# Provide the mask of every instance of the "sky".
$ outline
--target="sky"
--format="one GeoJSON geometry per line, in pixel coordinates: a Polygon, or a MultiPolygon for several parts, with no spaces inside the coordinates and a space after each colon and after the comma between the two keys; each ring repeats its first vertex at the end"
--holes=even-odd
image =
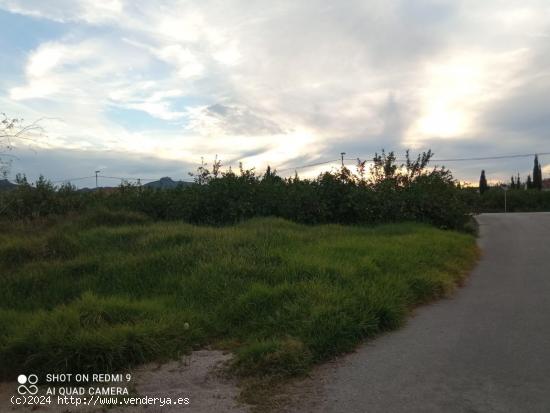
{"type": "MultiPolygon", "coordinates": [[[[349,0],[338,2],[327,0],[223,0],[159,0],[0,0],[0,112],[29,121],[39,120],[44,132],[30,141],[19,142],[14,149],[10,177],[22,171],[32,179],[41,174],[52,180],[89,176],[99,169],[104,176],[187,179],[202,158],[209,163],[216,155],[227,165],[263,168],[268,164],[291,175],[295,166],[339,158],[342,151],[351,166],[355,158],[367,159],[382,148],[402,154],[409,147],[413,153],[429,149],[440,159],[550,152],[550,2],[546,0],[349,0]]],[[[489,180],[505,180],[518,172],[525,178],[532,168],[532,158],[445,163],[459,180],[478,181],[481,169],[485,169],[489,180]]],[[[331,164],[298,171],[304,176],[313,176],[331,164]]],[[[550,157],[541,157],[546,177],[550,174],[550,157]]],[[[90,185],[92,181],[82,180],[79,185],[90,185]]]]}

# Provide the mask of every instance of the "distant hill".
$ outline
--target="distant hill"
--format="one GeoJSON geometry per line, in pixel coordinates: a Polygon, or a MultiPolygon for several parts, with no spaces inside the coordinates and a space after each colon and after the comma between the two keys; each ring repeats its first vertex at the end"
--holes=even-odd
{"type": "MultiPolygon", "coordinates": [[[[188,186],[193,184],[191,182],[181,181],[175,181],[169,177],[162,177],[157,181],[153,181],[143,185],[145,187],[161,189],[172,189],[178,187],[179,185],[184,186],[188,186]]],[[[92,192],[100,190],[109,192],[117,190],[117,187],[106,187],[90,188],[86,187],[78,189],[79,192],[92,192]]],[[[18,186],[6,179],[0,179],[0,191],[13,189],[18,186]]]]}
{"type": "Polygon", "coordinates": [[[1,179],[0,182],[0,191],[13,189],[18,186],[17,185],[10,182],[9,180],[5,179],[1,179]]]}
{"type": "Polygon", "coordinates": [[[175,188],[180,185],[183,186],[187,186],[192,184],[190,182],[180,181],[175,181],[173,180],[169,177],[163,177],[157,181],[153,181],[143,185],[145,187],[155,188],[160,189],[171,189],[175,188]]]}

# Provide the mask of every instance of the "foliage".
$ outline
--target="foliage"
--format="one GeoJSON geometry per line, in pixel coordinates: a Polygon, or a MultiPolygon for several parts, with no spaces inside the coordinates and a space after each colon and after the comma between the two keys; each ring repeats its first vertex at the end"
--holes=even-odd
{"type": "Polygon", "coordinates": [[[351,349],[363,339],[401,325],[410,308],[448,293],[476,259],[474,237],[417,224],[393,224],[372,228],[331,225],[305,226],[278,219],[256,219],[236,226],[217,228],[170,222],[147,223],[130,212],[126,219],[120,211],[105,219],[102,226],[94,226],[97,212],[91,211],[80,215],[65,217],[55,223],[12,221],[0,235],[0,272],[3,278],[0,293],[0,378],[5,379],[23,371],[55,373],[117,372],[137,364],[174,357],[207,344],[230,343],[236,352],[235,371],[243,375],[289,376],[305,372],[315,363],[351,349]],[[137,222],[121,226],[121,222],[137,222]]]}
{"type": "Polygon", "coordinates": [[[479,190],[480,194],[484,194],[488,189],[489,188],[488,185],[485,173],[485,170],[482,170],[481,173],[479,184],[479,190]]]}
{"type": "Polygon", "coordinates": [[[6,176],[14,156],[9,154],[14,148],[15,144],[21,141],[32,141],[37,134],[41,134],[43,130],[39,123],[40,119],[30,124],[25,123],[24,119],[20,118],[12,118],[4,113],[0,113],[1,118],[0,121],[0,176],[6,176]]]}
{"type": "Polygon", "coordinates": [[[52,215],[60,215],[72,212],[83,210],[86,204],[85,194],[76,191],[75,187],[68,184],[63,185],[57,188],[42,176],[34,183],[29,183],[25,176],[19,175],[16,178],[17,188],[0,193],[0,215],[9,218],[15,218],[34,219],[52,215]]]}
{"type": "Polygon", "coordinates": [[[542,169],[538,159],[538,155],[535,155],[533,171],[533,189],[541,190],[542,188],[542,169]]]}
{"type": "Polygon", "coordinates": [[[433,153],[429,151],[412,159],[407,151],[405,163],[398,163],[394,152],[383,152],[374,157],[369,175],[365,170],[366,162],[359,159],[356,173],[345,167],[321,174],[315,179],[281,178],[269,166],[262,176],[240,166],[239,172],[221,171],[221,162],[216,159],[211,168],[203,162],[194,176],[196,184],[169,190],[147,188],[125,184],[112,192],[100,191],[83,193],[67,187],[57,190],[42,180],[34,186],[23,183],[20,188],[0,195],[1,202],[15,204],[16,208],[4,208],[0,215],[11,218],[27,218],[97,208],[138,212],[155,219],[183,221],[196,224],[225,225],[260,216],[276,216],[307,224],[333,223],[352,224],[372,224],[403,221],[416,221],[430,223],[443,228],[462,229],[468,219],[468,205],[463,202],[460,191],[449,170],[442,168],[427,168],[433,153]],[[43,202],[36,198],[47,197],[43,202]],[[31,192],[37,194],[32,199],[31,192]]]}
{"type": "Polygon", "coordinates": [[[521,179],[519,173],[518,173],[516,178],[515,179],[513,175],[511,178],[510,190],[511,189],[523,189],[523,185],[521,181],[521,179]]]}
{"type": "MultiPolygon", "coordinates": [[[[510,189],[506,193],[507,212],[550,212],[550,191],[541,191],[533,189],[529,190],[521,189],[510,189]]],[[[495,187],[481,196],[471,189],[464,189],[461,195],[463,201],[469,205],[472,212],[478,213],[485,212],[504,212],[505,192],[502,188],[495,187]]]]}

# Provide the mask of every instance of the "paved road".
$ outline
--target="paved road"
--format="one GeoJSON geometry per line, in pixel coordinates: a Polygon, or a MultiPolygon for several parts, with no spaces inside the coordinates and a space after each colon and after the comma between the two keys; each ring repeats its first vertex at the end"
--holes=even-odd
{"type": "Polygon", "coordinates": [[[483,214],[479,218],[483,256],[466,285],[451,298],[420,309],[402,330],[385,335],[362,347],[355,353],[317,370],[310,381],[303,384],[299,401],[290,411],[303,413],[308,412],[427,413],[484,412],[550,413],[550,213],[518,214],[483,214]]]}

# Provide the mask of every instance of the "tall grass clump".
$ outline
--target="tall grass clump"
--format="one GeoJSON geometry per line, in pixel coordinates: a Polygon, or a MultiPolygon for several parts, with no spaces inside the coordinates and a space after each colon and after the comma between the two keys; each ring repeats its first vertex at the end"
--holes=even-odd
{"type": "Polygon", "coordinates": [[[76,215],[36,228],[33,222],[16,223],[0,239],[0,378],[11,380],[22,371],[40,373],[71,372],[116,372],[147,361],[171,358],[208,344],[228,347],[235,351],[234,372],[247,377],[287,377],[305,372],[314,364],[350,350],[362,340],[401,325],[411,308],[444,295],[453,289],[476,258],[474,238],[467,234],[441,230],[419,223],[391,224],[374,227],[327,225],[307,226],[276,218],[255,219],[230,227],[204,227],[172,222],[151,222],[134,212],[122,217],[118,212],[104,221],[96,221],[98,215],[76,215]]]}

